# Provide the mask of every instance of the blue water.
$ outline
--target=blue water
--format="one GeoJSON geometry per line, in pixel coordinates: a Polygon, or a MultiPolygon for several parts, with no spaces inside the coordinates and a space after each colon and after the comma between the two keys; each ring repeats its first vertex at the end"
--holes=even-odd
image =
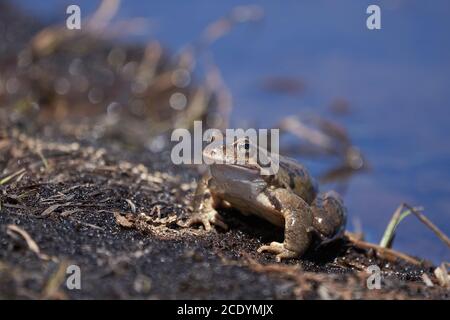
{"type": "MultiPolygon", "coordinates": [[[[350,216],[349,229],[353,228],[352,220],[360,220],[368,240],[378,242],[392,213],[401,202],[424,206],[426,215],[445,232],[450,235],[450,53],[450,2],[446,0],[423,1],[417,0],[355,1],[267,1],[257,0],[257,4],[265,9],[265,19],[259,23],[239,25],[225,37],[212,45],[210,52],[233,96],[234,107],[232,119],[236,125],[248,119],[262,127],[270,127],[283,117],[306,109],[324,115],[334,98],[342,97],[350,101],[352,114],[337,118],[348,130],[355,144],[360,147],[370,162],[373,171],[353,177],[345,197],[350,216]],[[302,78],[307,85],[304,95],[285,95],[267,92],[261,89],[261,80],[274,75],[302,78]],[[382,30],[371,31],[366,28],[366,9],[369,4],[379,4],[382,11],[382,30]]],[[[147,41],[155,37],[175,52],[198,37],[207,25],[231,10],[234,6],[250,3],[241,1],[180,0],[176,1],[123,1],[117,19],[145,17],[150,19],[150,27],[138,36],[129,37],[129,41],[147,41]]],[[[401,224],[394,247],[400,250],[425,257],[437,263],[450,258],[450,251],[431,232],[410,216],[401,224]]],[[[40,1],[20,0],[23,7],[47,19],[64,20],[66,4],[80,4],[83,16],[95,9],[97,1],[40,1]]]]}

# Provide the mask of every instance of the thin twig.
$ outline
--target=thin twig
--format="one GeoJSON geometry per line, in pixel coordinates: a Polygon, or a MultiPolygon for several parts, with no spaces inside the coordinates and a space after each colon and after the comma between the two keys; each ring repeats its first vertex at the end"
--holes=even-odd
{"type": "Polygon", "coordinates": [[[37,152],[38,155],[41,159],[44,166],[47,171],[49,167],[49,164],[42,151],[43,150],[38,149],[37,152]]]}
{"type": "Polygon", "coordinates": [[[443,242],[450,248],[450,239],[446,236],[444,232],[442,231],[428,219],[425,215],[421,213],[416,209],[405,203],[406,204],[402,204],[411,211],[417,218],[434,232],[442,241],[443,242]]]}
{"type": "Polygon", "coordinates": [[[372,249],[376,251],[381,257],[391,261],[395,262],[396,258],[399,258],[408,262],[415,265],[420,265],[421,263],[420,261],[405,254],[392,249],[382,247],[378,245],[367,242],[360,240],[351,233],[349,232],[344,233],[350,241],[357,247],[365,249],[372,249]]]}

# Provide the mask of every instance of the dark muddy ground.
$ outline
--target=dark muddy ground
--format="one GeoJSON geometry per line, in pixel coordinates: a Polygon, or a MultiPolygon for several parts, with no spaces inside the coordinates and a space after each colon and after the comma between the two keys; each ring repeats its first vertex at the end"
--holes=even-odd
{"type": "Polygon", "coordinates": [[[199,229],[182,229],[176,222],[189,214],[188,203],[194,188],[195,171],[188,168],[160,171],[165,166],[163,156],[145,160],[128,152],[126,156],[98,147],[81,146],[75,143],[52,143],[22,134],[16,129],[4,129],[0,140],[1,164],[9,174],[2,175],[0,223],[0,264],[1,298],[58,298],[78,299],[82,298],[229,299],[402,299],[416,298],[449,299],[449,291],[437,285],[432,266],[425,262],[418,266],[398,260],[394,262],[380,259],[374,251],[357,248],[346,239],[309,253],[302,259],[295,259],[277,264],[269,254],[257,255],[256,250],[259,245],[282,237],[282,232],[255,218],[244,217],[233,211],[222,212],[230,227],[229,231],[208,234],[199,229]],[[381,267],[383,277],[381,290],[369,290],[366,286],[367,273],[363,270],[373,263],[381,267]],[[81,267],[82,290],[67,290],[65,270],[70,263],[81,267]],[[434,283],[434,287],[427,287],[421,278],[425,272],[434,283]],[[11,226],[17,226],[32,238],[28,242],[11,226]],[[37,246],[29,245],[32,240],[37,246]]]}

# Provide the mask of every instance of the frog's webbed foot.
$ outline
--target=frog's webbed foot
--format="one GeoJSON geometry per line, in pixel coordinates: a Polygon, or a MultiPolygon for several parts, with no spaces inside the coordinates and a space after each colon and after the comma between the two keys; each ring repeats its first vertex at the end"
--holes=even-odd
{"type": "Polygon", "coordinates": [[[192,215],[184,224],[181,224],[181,226],[186,227],[190,227],[194,225],[201,224],[203,225],[206,231],[211,231],[213,225],[217,226],[225,230],[228,230],[228,225],[224,222],[222,217],[218,213],[216,210],[211,208],[210,210],[206,211],[197,212],[192,215]]]}
{"type": "Polygon", "coordinates": [[[265,252],[265,251],[276,254],[276,261],[280,263],[282,259],[286,259],[298,257],[299,256],[298,252],[293,251],[286,248],[283,243],[275,242],[273,242],[269,245],[264,245],[260,247],[257,251],[259,252],[257,253],[265,252]]]}

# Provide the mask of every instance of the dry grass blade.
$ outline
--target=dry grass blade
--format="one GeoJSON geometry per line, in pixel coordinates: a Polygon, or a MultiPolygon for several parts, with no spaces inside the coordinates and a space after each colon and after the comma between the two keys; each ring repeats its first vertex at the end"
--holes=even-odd
{"type": "Polygon", "coordinates": [[[41,160],[46,170],[48,170],[49,166],[49,164],[47,160],[42,152],[42,150],[37,150],[37,153],[41,160]]]}
{"type": "Polygon", "coordinates": [[[57,204],[53,205],[49,207],[44,211],[42,212],[41,216],[47,216],[54,212],[57,209],[61,206],[63,205],[60,204],[57,204]]]}
{"type": "Polygon", "coordinates": [[[36,243],[26,231],[19,227],[15,225],[9,225],[8,224],[7,229],[19,234],[20,235],[24,238],[30,250],[36,253],[36,254],[40,254],[40,250],[37,244],[36,243]]]}
{"type": "Polygon", "coordinates": [[[64,281],[68,264],[66,261],[60,263],[57,271],[53,274],[51,276],[47,282],[45,287],[42,293],[42,299],[67,299],[66,295],[60,290],[61,285],[64,281]]]}
{"type": "Polygon", "coordinates": [[[442,231],[435,225],[423,214],[416,209],[407,204],[403,205],[410,210],[417,218],[434,232],[438,237],[440,239],[450,248],[450,240],[446,234],[442,231]]]}
{"type": "Polygon", "coordinates": [[[10,175],[0,180],[0,185],[3,185],[9,182],[16,177],[21,175],[25,173],[26,170],[24,169],[20,169],[22,170],[17,171],[10,175]]]}
{"type": "Polygon", "coordinates": [[[405,205],[401,204],[396,210],[393,215],[384,233],[379,245],[381,247],[387,248],[391,248],[392,247],[392,243],[394,238],[396,229],[398,225],[407,215],[411,214],[411,210],[403,211],[405,205]]]}
{"type": "Polygon", "coordinates": [[[130,208],[132,212],[132,213],[136,213],[136,205],[129,199],[127,199],[125,200],[130,207],[130,208]]]}
{"type": "Polygon", "coordinates": [[[44,260],[49,260],[49,256],[40,252],[40,248],[37,244],[25,230],[15,225],[11,224],[7,226],[7,231],[11,236],[13,232],[14,233],[19,234],[26,242],[29,249],[33,252],[40,258],[44,260]]]}
{"type": "Polygon", "coordinates": [[[74,214],[83,211],[80,209],[75,209],[71,210],[68,210],[64,211],[59,215],[62,217],[66,217],[70,216],[74,214]]]}

